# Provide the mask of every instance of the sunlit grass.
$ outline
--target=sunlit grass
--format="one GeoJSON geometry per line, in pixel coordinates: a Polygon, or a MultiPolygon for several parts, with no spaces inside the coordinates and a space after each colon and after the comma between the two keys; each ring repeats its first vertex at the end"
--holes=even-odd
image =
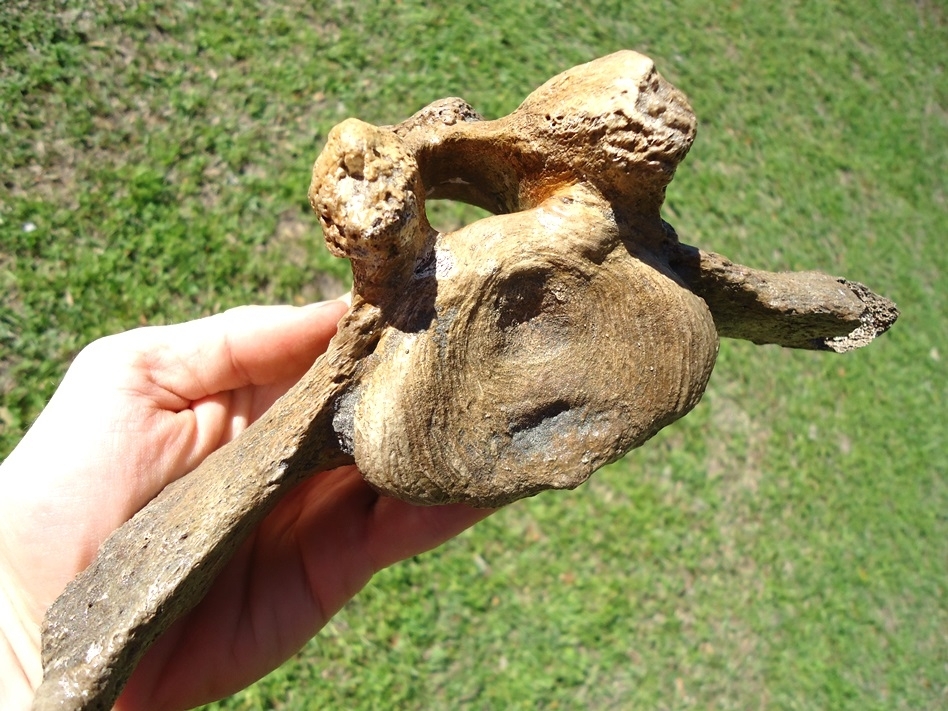
{"type": "MultiPolygon", "coordinates": [[[[670,188],[665,213],[683,239],[765,269],[820,269],[862,281],[899,302],[903,315],[893,331],[865,350],[840,357],[725,342],[706,397],[693,413],[575,492],[548,494],[511,506],[449,545],[385,571],[294,659],[250,689],[214,708],[731,709],[936,708],[948,705],[948,609],[946,605],[948,348],[945,170],[948,159],[948,36],[943,7],[933,2],[561,2],[491,3],[208,2],[4,3],[0,12],[0,456],[9,451],[50,394],[77,348],[99,335],[144,324],[187,319],[247,302],[306,302],[345,288],[346,266],[326,254],[306,200],[310,167],[331,125],[350,115],[379,123],[397,122],[436,98],[459,94],[488,117],[510,112],[536,85],[565,68],[621,48],[644,50],[690,98],[701,122],[697,143],[670,188]]],[[[433,219],[446,228],[476,219],[477,211],[447,204],[433,208],[433,219]]]]}

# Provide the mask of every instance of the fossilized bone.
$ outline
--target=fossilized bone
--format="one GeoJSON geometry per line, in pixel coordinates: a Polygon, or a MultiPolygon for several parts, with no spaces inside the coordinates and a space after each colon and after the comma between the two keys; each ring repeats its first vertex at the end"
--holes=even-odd
{"type": "Polygon", "coordinates": [[[287,491],[307,476],[354,460],[370,483],[386,494],[427,505],[458,501],[494,507],[549,488],[572,488],[691,409],[702,395],[715,360],[719,335],[798,348],[846,351],[868,343],[898,317],[894,305],[859,284],[817,273],[769,273],[736,265],[717,255],[682,244],[659,215],[666,187],[694,139],[695,118],[684,96],[659,76],[650,60],[633,52],[621,52],[564,72],[534,91],[512,115],[486,122],[459,98],[436,102],[398,126],[380,128],[350,119],[335,127],[314,167],[310,197],[332,253],[351,259],[354,281],[352,304],[326,354],[258,422],[184,478],[172,484],[102,545],[97,557],[49,609],[43,631],[44,681],[36,697],[35,709],[109,709],[146,648],[175,618],[196,604],[237,545],[287,491]],[[462,199],[496,214],[454,232],[438,234],[426,220],[425,199],[462,199]]]}

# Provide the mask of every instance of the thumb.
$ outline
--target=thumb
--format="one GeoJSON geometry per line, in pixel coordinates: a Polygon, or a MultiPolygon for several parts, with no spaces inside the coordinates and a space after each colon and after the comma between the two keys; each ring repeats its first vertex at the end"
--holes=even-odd
{"type": "Polygon", "coordinates": [[[335,300],[302,307],[282,306],[243,306],[209,317],[177,325],[139,329],[135,348],[145,357],[150,381],[158,388],[181,399],[181,406],[208,396],[250,385],[257,386],[299,378],[327,347],[347,306],[342,300],[335,300]]]}

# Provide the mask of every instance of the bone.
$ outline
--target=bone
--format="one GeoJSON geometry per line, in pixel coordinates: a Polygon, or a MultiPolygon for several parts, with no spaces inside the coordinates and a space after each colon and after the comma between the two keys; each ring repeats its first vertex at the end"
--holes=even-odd
{"type": "Polygon", "coordinates": [[[671,264],[686,286],[709,305],[719,336],[748,340],[760,345],[773,344],[783,347],[844,353],[866,345],[891,327],[898,317],[898,311],[893,302],[876,294],[860,283],[818,272],[769,272],[738,265],[720,255],[675,242],[672,246],[671,264]]]}
{"type": "Polygon", "coordinates": [[[566,71],[537,89],[511,115],[487,122],[460,98],[437,101],[397,126],[377,127],[352,119],[335,128],[314,167],[310,199],[331,252],[352,262],[354,289],[352,304],[328,350],[293,389],[247,431],[164,492],[104,542],[93,564],[75,579],[48,611],[43,629],[44,678],[33,709],[110,709],[146,649],[170,624],[197,603],[237,546],[289,488],[309,476],[353,460],[370,483],[385,494],[426,505],[457,501],[495,507],[547,489],[573,488],[692,409],[699,401],[714,365],[719,335],[806,349],[845,351],[861,347],[891,326],[898,314],[893,304],[855,282],[814,272],[772,273],[736,265],[721,256],[683,244],[659,215],[665,189],[694,140],[696,120],[683,94],[663,80],[649,59],[633,52],[621,52],[566,71]],[[425,219],[425,200],[438,198],[464,199],[496,214],[455,232],[438,234],[425,219]]]}
{"type": "Polygon", "coordinates": [[[332,404],[371,344],[375,310],[365,305],[353,308],[340,324],[340,334],[301,380],[240,436],[210,456],[194,471],[169,486],[103,543],[91,565],[71,582],[47,612],[42,633],[44,677],[34,699],[33,709],[109,710],[149,645],[180,615],[197,604],[238,545],[292,487],[311,474],[351,463],[351,458],[340,451],[331,426],[332,404]]]}
{"type": "Polygon", "coordinates": [[[618,203],[638,201],[635,211],[658,213],[666,186],[695,139],[696,119],[685,96],[661,77],[650,59],[634,52],[620,52],[563,72],[537,89],[509,116],[486,122],[461,99],[448,99],[431,105],[393,130],[416,152],[430,197],[447,197],[477,204],[497,214],[513,212],[535,205],[563,185],[589,184],[618,203]]]}

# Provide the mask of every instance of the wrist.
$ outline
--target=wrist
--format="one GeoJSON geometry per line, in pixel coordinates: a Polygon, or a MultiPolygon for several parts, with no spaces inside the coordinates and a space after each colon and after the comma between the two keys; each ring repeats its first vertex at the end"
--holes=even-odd
{"type": "Polygon", "coordinates": [[[13,586],[12,577],[0,556],[0,708],[14,710],[29,709],[36,689],[42,679],[39,626],[25,615],[25,607],[13,586]]]}

